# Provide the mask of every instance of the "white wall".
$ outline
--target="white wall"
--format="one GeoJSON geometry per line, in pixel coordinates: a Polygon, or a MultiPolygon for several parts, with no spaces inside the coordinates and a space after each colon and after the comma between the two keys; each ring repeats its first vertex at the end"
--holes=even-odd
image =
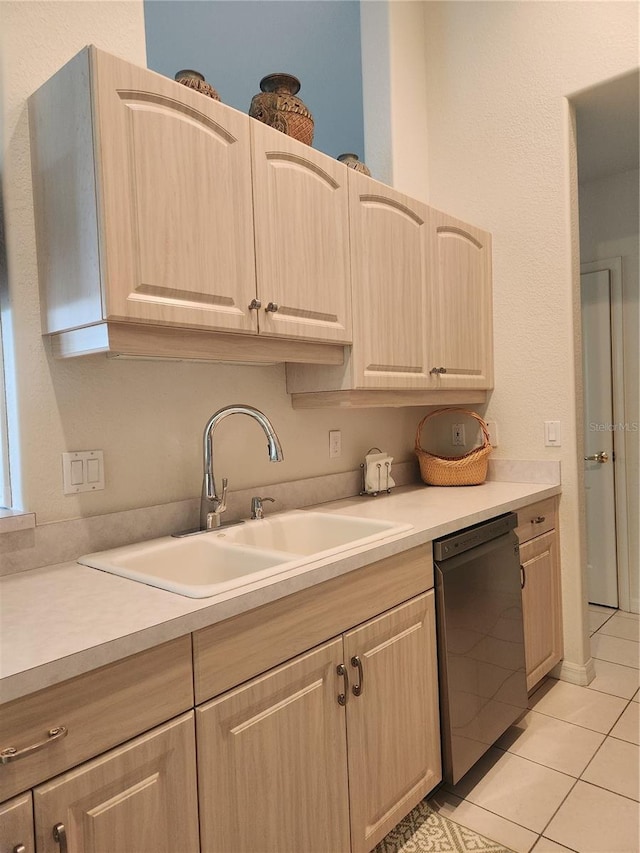
{"type": "Polygon", "coordinates": [[[4,179],[9,258],[9,291],[3,295],[5,337],[14,357],[9,357],[12,468],[16,505],[35,512],[39,523],[162,503],[198,496],[202,473],[202,432],[208,417],[222,405],[241,402],[256,405],[270,416],[282,440],[286,461],[275,466],[268,462],[262,432],[246,417],[221,427],[216,436],[217,475],[229,477],[231,490],[356,469],[367,450],[375,444],[389,451],[399,461],[411,460],[415,426],[424,412],[420,409],[311,412],[294,412],[285,391],[283,366],[247,367],[202,364],[120,361],[97,357],[62,362],[54,361],[41,335],[28,137],[27,96],[88,42],[145,66],[144,8],[139,0],[120,1],[46,2],[3,2],[2,52],[4,89],[3,140],[7,155],[4,179]],[[61,453],[67,450],[104,449],[107,489],[79,496],[62,496],[61,453]],[[343,431],[343,456],[338,460],[328,460],[328,429],[343,431]]]}
{"type": "Polygon", "coordinates": [[[427,131],[421,162],[394,159],[393,183],[410,193],[412,184],[418,187],[425,169],[428,176],[428,203],[493,232],[495,347],[495,388],[486,415],[499,423],[500,443],[496,456],[517,459],[560,459],[562,466],[561,534],[566,661],[579,667],[590,658],[584,627],[584,523],[578,510],[581,491],[581,439],[575,427],[581,418],[576,397],[581,382],[574,338],[578,287],[577,184],[570,112],[567,96],[638,66],[638,19],[636,3],[600,2],[407,2],[391,0],[390,15],[415,33],[424,21],[423,50],[403,56],[400,44],[391,49],[393,80],[411,79],[406,63],[419,82],[426,73],[426,99],[416,119],[406,110],[391,135],[395,142],[399,133],[411,134],[426,121],[427,131]],[[543,420],[561,420],[564,440],[560,449],[543,447],[543,420]]]}
{"type": "MultiPolygon", "coordinates": [[[[639,199],[640,171],[634,170],[579,184],[580,214],[580,261],[584,263],[621,256],[622,264],[624,367],[625,422],[631,425],[640,423],[638,398],[640,385],[639,298],[640,269],[639,264],[639,199]]],[[[629,542],[630,597],[637,609],[640,597],[639,532],[640,519],[639,490],[639,433],[631,430],[626,434],[627,474],[627,503],[629,542]]]]}

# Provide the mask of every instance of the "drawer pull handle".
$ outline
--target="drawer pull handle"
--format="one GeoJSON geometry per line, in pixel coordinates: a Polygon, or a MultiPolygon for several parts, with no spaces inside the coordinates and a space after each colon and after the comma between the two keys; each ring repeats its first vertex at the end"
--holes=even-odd
{"type": "Polygon", "coordinates": [[[55,842],[59,844],[60,848],[60,853],[68,853],[66,830],[64,824],[58,822],[53,828],[53,837],[55,842]]]}
{"type": "Polygon", "coordinates": [[[28,756],[44,748],[50,744],[67,736],[68,730],[66,726],[58,726],[51,728],[48,732],[47,739],[22,749],[18,749],[14,747],[8,747],[0,751],[0,765],[4,765],[28,756]]]}
{"type": "Polygon", "coordinates": [[[358,671],[358,683],[352,686],[352,691],[355,696],[359,696],[362,695],[363,687],[363,669],[361,660],[358,655],[351,658],[351,663],[352,667],[357,667],[358,671]]]}
{"type": "Polygon", "coordinates": [[[544,516],[537,516],[536,518],[532,519],[531,523],[535,524],[539,524],[544,522],[547,518],[544,516]]]}
{"type": "Polygon", "coordinates": [[[349,687],[349,681],[347,668],[342,663],[337,666],[337,675],[343,677],[344,681],[344,692],[339,694],[337,698],[338,704],[342,706],[346,705],[348,697],[349,687]]]}
{"type": "Polygon", "coordinates": [[[26,853],[26,848],[24,844],[20,843],[14,847],[12,853],[26,853]]]}
{"type": "Polygon", "coordinates": [[[525,568],[521,563],[520,567],[521,575],[521,589],[525,589],[524,588],[526,584],[526,573],[525,568]]]}

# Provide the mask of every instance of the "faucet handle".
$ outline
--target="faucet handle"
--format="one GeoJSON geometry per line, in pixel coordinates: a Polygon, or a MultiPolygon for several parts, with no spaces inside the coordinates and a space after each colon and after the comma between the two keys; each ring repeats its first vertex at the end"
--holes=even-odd
{"type": "Polygon", "coordinates": [[[222,513],[226,511],[226,503],[228,487],[228,478],[223,478],[222,483],[222,492],[219,504],[215,511],[218,513],[222,513]]]}
{"type": "Polygon", "coordinates": [[[255,496],[251,498],[251,519],[255,520],[264,518],[263,505],[263,501],[275,502],[274,498],[266,496],[265,497],[255,496]]]}

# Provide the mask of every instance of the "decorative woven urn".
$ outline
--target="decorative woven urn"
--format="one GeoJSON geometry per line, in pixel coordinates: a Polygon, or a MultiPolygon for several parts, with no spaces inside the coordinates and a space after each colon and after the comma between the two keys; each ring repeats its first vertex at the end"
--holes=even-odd
{"type": "Polygon", "coordinates": [[[338,160],[356,171],[368,176],[372,175],[367,165],[359,160],[357,155],[353,153],[343,153],[337,157],[338,160]]]}
{"type": "Polygon", "coordinates": [[[201,93],[215,100],[220,101],[219,95],[213,86],[206,81],[204,76],[200,72],[188,69],[184,69],[175,73],[175,80],[180,83],[201,93]]]}
{"type": "Polygon", "coordinates": [[[284,73],[274,73],[264,77],[260,82],[261,93],[255,95],[252,99],[249,111],[250,116],[310,146],[313,140],[314,122],[311,112],[306,106],[296,95],[300,88],[300,81],[292,75],[284,73]]]}

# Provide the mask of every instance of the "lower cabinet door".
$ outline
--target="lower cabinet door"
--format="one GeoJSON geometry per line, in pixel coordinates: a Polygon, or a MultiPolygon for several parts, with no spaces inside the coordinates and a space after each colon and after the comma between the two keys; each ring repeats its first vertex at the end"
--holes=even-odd
{"type": "Polygon", "coordinates": [[[34,794],[37,853],[194,853],[199,850],[193,711],[36,788],[34,794]]]}
{"type": "Polygon", "coordinates": [[[348,795],[344,706],[338,703],[338,695],[345,692],[345,680],[336,671],[342,660],[342,641],[337,638],[197,708],[196,715],[201,842],[204,853],[349,853],[348,795]]]}
{"type": "Polygon", "coordinates": [[[35,853],[34,839],[31,791],[0,804],[0,853],[35,853]]]}
{"type": "Polygon", "coordinates": [[[557,549],[557,532],[553,530],[520,545],[520,559],[523,570],[524,585],[522,591],[527,685],[528,691],[561,660],[563,652],[562,638],[560,576],[557,549]]]}
{"type": "Polygon", "coordinates": [[[344,635],[345,661],[350,670],[351,690],[347,705],[347,730],[350,791],[352,852],[359,853],[370,851],[441,779],[441,767],[434,595],[433,590],[400,606],[344,635]]]}

